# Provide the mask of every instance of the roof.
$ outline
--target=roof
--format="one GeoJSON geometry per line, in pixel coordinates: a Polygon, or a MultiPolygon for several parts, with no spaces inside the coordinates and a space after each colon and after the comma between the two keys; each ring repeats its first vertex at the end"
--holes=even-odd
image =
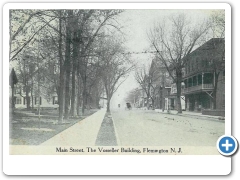
{"type": "Polygon", "coordinates": [[[190,53],[189,56],[190,56],[199,51],[212,50],[217,48],[218,47],[220,46],[218,45],[224,45],[225,43],[225,39],[223,38],[214,38],[210,39],[210,40],[206,42],[202,45],[190,53]]]}

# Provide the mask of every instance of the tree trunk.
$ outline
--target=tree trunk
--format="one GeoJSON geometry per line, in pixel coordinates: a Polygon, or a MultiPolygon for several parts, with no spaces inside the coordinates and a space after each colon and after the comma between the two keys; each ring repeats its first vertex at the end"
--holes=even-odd
{"type": "Polygon", "coordinates": [[[31,87],[32,85],[31,89],[31,93],[32,107],[32,111],[34,109],[34,105],[33,94],[33,87],[34,89],[33,78],[32,80],[32,84],[31,87]]]}
{"type": "Polygon", "coordinates": [[[75,80],[75,68],[73,65],[72,80],[72,87],[71,102],[71,116],[74,117],[76,116],[76,110],[75,112],[76,107],[75,104],[76,100],[75,102],[76,95],[76,91],[75,80]]]}
{"type": "Polygon", "coordinates": [[[162,100],[162,112],[164,112],[165,108],[165,99],[163,95],[162,100]]]}
{"type": "Polygon", "coordinates": [[[65,84],[65,77],[64,79],[65,71],[63,65],[63,63],[60,63],[60,82],[59,95],[58,99],[59,103],[59,123],[62,123],[63,121],[64,104],[64,98],[65,92],[64,94],[65,90],[64,92],[65,84]]]}
{"type": "Polygon", "coordinates": [[[83,115],[87,104],[87,89],[86,84],[87,78],[85,73],[83,81],[83,87],[82,100],[83,98],[82,105],[82,113],[83,115]]]}
{"type": "Polygon", "coordinates": [[[79,46],[79,34],[76,32],[74,32],[73,43],[73,62],[72,79],[72,90],[71,107],[71,114],[73,117],[76,116],[75,106],[76,92],[76,87],[75,83],[76,83],[75,77],[75,73],[76,71],[78,58],[79,46]]]}
{"type": "Polygon", "coordinates": [[[62,55],[62,21],[61,10],[59,10],[59,34],[58,47],[59,61],[60,67],[59,86],[59,94],[58,98],[59,108],[59,118],[58,122],[61,123],[63,122],[63,118],[64,102],[64,86],[65,88],[64,75],[65,73],[63,60],[62,55]]]}
{"type": "Polygon", "coordinates": [[[182,77],[182,73],[180,72],[175,73],[177,74],[177,80],[176,84],[177,88],[177,107],[178,113],[182,113],[181,98],[181,87],[182,77]]]}
{"type": "MultiPolygon", "coordinates": [[[[64,119],[68,119],[69,118],[69,114],[70,96],[70,82],[71,64],[71,57],[70,53],[71,49],[71,33],[70,28],[72,28],[71,25],[70,20],[71,22],[71,18],[68,18],[67,22],[66,33],[66,41],[65,58],[65,66],[66,74],[65,79],[66,77],[65,86],[65,114],[64,119]]],[[[73,10],[68,10],[68,17],[71,17],[73,14],[73,10]]]]}
{"type": "Polygon", "coordinates": [[[147,106],[146,104],[148,111],[149,109],[149,95],[147,95],[147,106]]]}
{"type": "Polygon", "coordinates": [[[69,118],[69,114],[70,98],[70,65],[68,66],[67,64],[66,69],[67,67],[66,71],[66,75],[65,78],[66,78],[65,93],[65,106],[64,119],[68,119],[69,118]]]}
{"type": "Polygon", "coordinates": [[[152,99],[152,110],[156,109],[155,108],[155,101],[153,97],[152,99]]]}
{"type": "Polygon", "coordinates": [[[162,92],[161,96],[162,104],[162,112],[164,112],[165,108],[165,84],[166,78],[165,77],[165,73],[163,73],[162,76],[162,91],[160,92],[162,92]]]}
{"type": "Polygon", "coordinates": [[[216,102],[217,97],[216,94],[217,96],[217,91],[218,81],[219,73],[214,72],[215,74],[215,78],[214,82],[215,80],[214,84],[213,97],[213,109],[216,109],[217,107],[217,100],[216,102]]]}
{"type": "Polygon", "coordinates": [[[100,108],[99,103],[100,99],[98,95],[96,98],[95,104],[96,102],[96,108],[100,109],[98,108],[100,108]]]}
{"type": "Polygon", "coordinates": [[[80,78],[82,77],[78,76],[78,85],[77,90],[78,88],[77,95],[77,115],[80,116],[80,112],[81,100],[81,92],[82,94],[81,89],[81,79],[80,78]]]}
{"type": "Polygon", "coordinates": [[[30,109],[30,100],[29,93],[29,89],[30,88],[26,87],[26,105],[27,109],[30,109]]]}
{"type": "Polygon", "coordinates": [[[110,113],[110,100],[112,99],[108,98],[107,99],[107,112],[110,113]]]}
{"type": "Polygon", "coordinates": [[[77,68],[77,79],[78,83],[77,90],[77,115],[80,116],[80,107],[82,102],[81,97],[82,93],[81,80],[80,67],[80,63],[78,60],[77,65],[78,63],[77,68]]]}
{"type": "Polygon", "coordinates": [[[14,89],[14,83],[12,83],[12,100],[11,98],[12,102],[11,100],[12,104],[12,112],[14,112],[15,106],[15,100],[14,95],[14,91],[15,87],[14,89]]]}

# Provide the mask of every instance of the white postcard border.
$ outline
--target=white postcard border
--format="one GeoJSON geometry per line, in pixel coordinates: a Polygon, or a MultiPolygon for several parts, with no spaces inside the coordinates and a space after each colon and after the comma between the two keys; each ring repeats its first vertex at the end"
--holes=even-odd
{"type": "Polygon", "coordinates": [[[45,156],[41,155],[9,155],[9,97],[8,87],[9,85],[9,62],[8,64],[9,55],[8,16],[8,9],[25,9],[29,8],[36,9],[56,9],[60,8],[65,9],[87,8],[92,9],[92,8],[99,9],[103,8],[108,9],[166,9],[225,9],[226,25],[226,34],[225,38],[226,54],[226,72],[228,76],[226,76],[226,84],[225,103],[227,104],[225,112],[225,135],[231,135],[231,50],[231,8],[229,4],[225,3],[178,3],[174,4],[170,3],[112,3],[56,3],[47,3],[47,5],[43,3],[9,3],[4,5],[3,10],[3,97],[3,121],[3,173],[10,175],[204,175],[228,175],[231,171],[231,159],[220,155],[206,155],[166,156],[129,156],[121,155],[117,156],[105,155],[98,156],[84,155],[79,156],[63,155],[49,155],[45,156]]]}

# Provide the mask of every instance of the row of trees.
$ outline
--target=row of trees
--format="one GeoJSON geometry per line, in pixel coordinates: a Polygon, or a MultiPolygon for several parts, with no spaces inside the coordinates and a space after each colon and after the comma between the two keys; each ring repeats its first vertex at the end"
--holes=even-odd
{"type": "Polygon", "coordinates": [[[131,63],[122,45],[123,37],[116,18],[122,11],[120,10],[10,10],[10,61],[16,65],[16,70],[19,80],[23,87],[26,98],[26,106],[30,109],[30,99],[29,95],[38,94],[38,96],[43,95],[49,100],[54,91],[58,95],[59,113],[59,123],[63,122],[63,118],[67,119],[71,116],[80,115],[80,106],[83,115],[87,106],[93,101],[97,107],[101,96],[106,95],[108,102],[107,110],[110,111],[110,102],[113,95],[132,69],[131,63]]]}

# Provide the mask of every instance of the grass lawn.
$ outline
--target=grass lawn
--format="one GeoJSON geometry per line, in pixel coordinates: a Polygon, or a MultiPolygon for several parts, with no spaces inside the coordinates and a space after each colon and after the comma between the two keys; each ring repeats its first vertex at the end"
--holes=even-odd
{"type": "Polygon", "coordinates": [[[68,128],[78,122],[89,116],[97,111],[97,109],[92,109],[87,112],[86,112],[84,116],[76,118],[70,118],[69,120],[65,121],[67,123],[61,124],[56,123],[58,119],[57,114],[57,110],[52,110],[48,113],[49,112],[43,112],[41,113],[45,115],[39,119],[41,120],[39,121],[38,116],[33,116],[35,115],[28,116],[25,114],[21,113],[21,111],[15,112],[10,121],[10,145],[38,145],[51,138],[57,134],[68,128]]]}

